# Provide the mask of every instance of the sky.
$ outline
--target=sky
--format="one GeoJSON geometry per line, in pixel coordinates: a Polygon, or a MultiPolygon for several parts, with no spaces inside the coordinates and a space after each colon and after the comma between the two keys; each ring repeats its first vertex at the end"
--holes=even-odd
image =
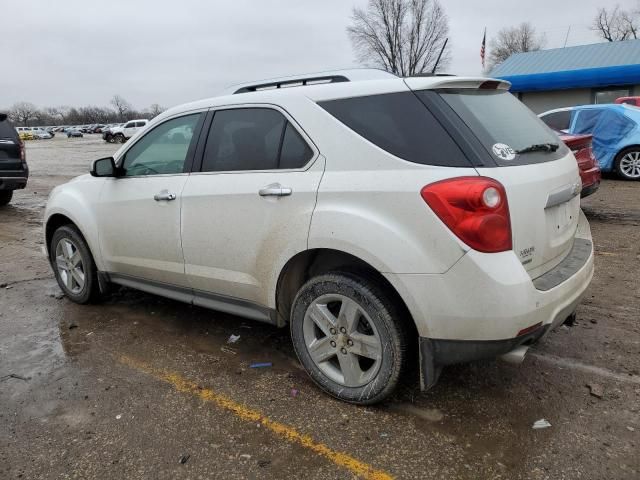
{"type": "MultiPolygon", "coordinates": [[[[217,95],[228,85],[260,79],[358,66],[346,30],[353,6],[365,6],[368,0],[172,0],[107,0],[102,2],[33,0],[25,1],[0,0],[2,27],[0,34],[0,107],[6,108],[18,101],[28,101],[40,106],[106,106],[116,93],[141,110],[156,102],[165,107],[217,95]]],[[[482,73],[479,53],[484,27],[489,40],[501,28],[529,21],[546,37],[546,48],[562,47],[569,30],[567,46],[600,41],[589,28],[599,6],[610,5],[612,0],[566,0],[504,1],[440,0],[449,18],[451,63],[446,71],[460,75],[476,75],[482,73]]],[[[633,0],[622,0],[621,6],[630,7],[633,0]]]]}

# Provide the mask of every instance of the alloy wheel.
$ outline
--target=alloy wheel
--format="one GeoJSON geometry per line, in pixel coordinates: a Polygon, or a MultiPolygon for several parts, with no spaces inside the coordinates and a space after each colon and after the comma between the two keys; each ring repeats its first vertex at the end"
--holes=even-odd
{"type": "Polygon", "coordinates": [[[306,311],[303,323],[303,334],[306,347],[314,363],[328,378],[341,385],[348,387],[359,387],[367,384],[377,375],[382,362],[382,344],[378,331],[369,316],[355,300],[339,294],[327,294],[319,297],[313,301],[306,311]]]}
{"type": "Polygon", "coordinates": [[[619,164],[619,169],[626,177],[634,179],[640,179],[640,151],[631,151],[624,155],[619,164]]]}
{"type": "Polygon", "coordinates": [[[80,293],[83,289],[85,285],[85,270],[82,256],[76,244],[68,238],[62,238],[58,243],[56,247],[55,258],[57,271],[62,282],[68,291],[74,294],[80,293]]]}

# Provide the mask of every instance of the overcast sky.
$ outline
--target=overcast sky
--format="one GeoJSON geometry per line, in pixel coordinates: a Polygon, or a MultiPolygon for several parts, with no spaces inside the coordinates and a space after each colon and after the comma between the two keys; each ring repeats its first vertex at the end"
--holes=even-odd
{"type": "MultiPolygon", "coordinates": [[[[2,28],[0,44],[0,107],[7,107],[17,101],[30,101],[39,106],[75,105],[107,105],[114,94],[120,94],[137,108],[144,108],[153,103],[169,106],[218,94],[227,85],[257,79],[356,66],[346,30],[353,5],[365,5],[367,0],[182,0],[169,2],[161,0],[107,0],[102,2],[33,0],[28,2],[2,0],[2,28]]],[[[530,20],[547,39],[547,47],[562,47],[570,24],[568,45],[593,43],[599,40],[589,28],[598,6],[612,4],[611,0],[559,0],[498,1],[440,0],[449,18],[452,61],[448,71],[457,74],[480,74],[479,52],[483,28],[487,26],[489,39],[502,27],[530,20]]],[[[623,1],[620,5],[627,6],[632,0],[623,1]]]]}

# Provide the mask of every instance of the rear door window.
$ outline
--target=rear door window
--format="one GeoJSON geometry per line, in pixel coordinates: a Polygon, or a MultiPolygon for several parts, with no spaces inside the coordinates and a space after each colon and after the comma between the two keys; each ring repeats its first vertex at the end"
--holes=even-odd
{"type": "Polygon", "coordinates": [[[313,151],[307,143],[288,120],[279,111],[268,108],[240,108],[216,111],[207,138],[201,171],[206,172],[295,169],[305,166],[313,156],[313,151]]]}
{"type": "Polygon", "coordinates": [[[587,109],[578,111],[573,134],[593,134],[595,128],[599,121],[600,116],[603,114],[604,110],[599,108],[597,109],[587,109]]]}
{"type": "Polygon", "coordinates": [[[572,110],[565,110],[563,111],[555,112],[544,115],[540,117],[543,122],[552,129],[566,133],[569,131],[571,123],[572,115],[572,110]]]}
{"type": "Polygon", "coordinates": [[[0,121],[0,138],[5,139],[15,139],[16,135],[16,131],[13,126],[9,122],[5,120],[6,121],[0,121]]]}
{"type": "MultiPolygon", "coordinates": [[[[568,149],[555,133],[547,127],[533,112],[511,94],[503,90],[482,90],[472,89],[450,90],[440,90],[440,95],[480,141],[498,165],[507,166],[540,163],[559,159],[568,153],[568,149]],[[519,151],[538,144],[558,144],[557,151],[532,152],[519,154],[519,151]]],[[[420,96],[425,92],[416,92],[420,96]]]]}
{"type": "Polygon", "coordinates": [[[412,92],[393,93],[319,102],[320,106],[352,130],[370,142],[401,159],[420,164],[439,166],[462,167],[471,167],[470,163],[457,145],[439,122],[429,110],[412,92]]]}

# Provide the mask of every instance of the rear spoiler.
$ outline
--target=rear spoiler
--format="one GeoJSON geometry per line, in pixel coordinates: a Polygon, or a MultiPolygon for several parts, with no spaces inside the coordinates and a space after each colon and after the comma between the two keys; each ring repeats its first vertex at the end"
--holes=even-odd
{"type": "Polygon", "coordinates": [[[470,78],[446,77],[411,77],[403,79],[407,86],[412,90],[435,89],[480,89],[503,90],[509,90],[511,86],[510,82],[504,80],[481,77],[470,78]]]}

